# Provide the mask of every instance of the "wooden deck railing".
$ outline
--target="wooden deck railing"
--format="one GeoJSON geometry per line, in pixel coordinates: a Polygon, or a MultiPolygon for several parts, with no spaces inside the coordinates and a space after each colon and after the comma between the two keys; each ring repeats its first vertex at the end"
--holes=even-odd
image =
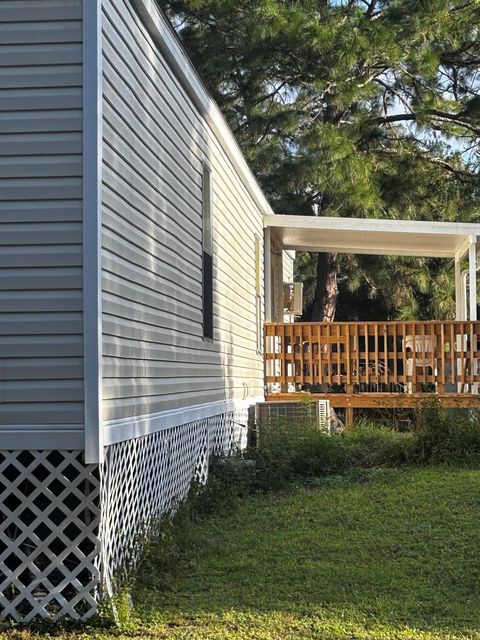
{"type": "Polygon", "coordinates": [[[480,334],[480,321],[420,321],[416,322],[378,322],[265,324],[265,376],[267,395],[305,391],[318,394],[335,393],[357,394],[368,393],[396,394],[425,392],[465,394],[478,394],[480,352],[477,347],[480,334]]]}

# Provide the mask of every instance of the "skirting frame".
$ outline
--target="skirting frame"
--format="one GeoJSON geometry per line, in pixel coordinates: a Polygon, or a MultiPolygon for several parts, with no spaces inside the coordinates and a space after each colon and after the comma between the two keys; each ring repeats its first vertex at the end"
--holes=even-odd
{"type": "Polygon", "coordinates": [[[105,461],[100,465],[85,465],[81,451],[0,451],[0,619],[28,622],[35,618],[57,620],[66,617],[83,621],[95,614],[100,597],[113,595],[117,579],[134,568],[141,554],[143,542],[154,534],[158,518],[172,511],[187,494],[193,478],[203,483],[207,480],[209,459],[212,454],[228,454],[246,438],[247,408],[214,416],[108,446],[105,452],[105,461]]]}

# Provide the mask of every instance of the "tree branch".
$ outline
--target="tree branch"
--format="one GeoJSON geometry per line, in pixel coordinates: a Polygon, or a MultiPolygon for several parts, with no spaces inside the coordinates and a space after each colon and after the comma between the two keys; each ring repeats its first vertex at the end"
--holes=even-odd
{"type": "Polygon", "coordinates": [[[365,13],[365,15],[369,20],[372,16],[376,6],[377,0],[371,0],[371,1],[365,13]]]}
{"type": "MultiPolygon", "coordinates": [[[[460,114],[453,114],[433,109],[426,111],[426,114],[438,119],[445,120],[451,122],[467,129],[476,135],[480,135],[480,127],[475,126],[474,124],[466,121],[461,118],[460,114]]],[[[414,113],[403,113],[399,114],[393,114],[375,118],[375,122],[379,124],[386,124],[405,121],[417,121],[418,114],[414,113]]]]}
{"type": "Polygon", "coordinates": [[[396,155],[398,156],[403,154],[420,159],[429,163],[441,166],[451,173],[457,176],[458,179],[463,182],[478,181],[480,178],[480,174],[460,169],[444,159],[427,155],[423,153],[415,153],[415,152],[403,149],[399,150],[391,149],[385,147],[381,147],[376,151],[389,155],[396,155]]]}

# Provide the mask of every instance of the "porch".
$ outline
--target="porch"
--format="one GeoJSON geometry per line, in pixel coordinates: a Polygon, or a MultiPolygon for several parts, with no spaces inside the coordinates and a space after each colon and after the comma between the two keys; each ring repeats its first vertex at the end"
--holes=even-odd
{"type": "Polygon", "coordinates": [[[471,224],[305,217],[301,216],[267,216],[265,221],[266,233],[266,319],[264,341],[265,365],[265,389],[267,401],[297,399],[306,395],[316,399],[328,399],[333,407],[345,409],[347,422],[351,422],[355,408],[415,408],[437,397],[445,407],[479,407],[480,359],[479,342],[480,324],[477,320],[477,239],[478,225],[471,224]],[[455,274],[456,319],[448,321],[352,322],[317,323],[285,322],[278,297],[280,269],[277,257],[285,250],[424,256],[450,258],[455,274]]]}
{"type": "Polygon", "coordinates": [[[480,406],[479,384],[480,380],[478,341],[480,321],[426,321],[422,322],[269,323],[265,324],[265,379],[267,400],[293,399],[306,394],[318,399],[328,398],[333,408],[413,408],[430,401],[433,395],[438,396],[443,404],[450,407],[465,407],[480,406]]]}

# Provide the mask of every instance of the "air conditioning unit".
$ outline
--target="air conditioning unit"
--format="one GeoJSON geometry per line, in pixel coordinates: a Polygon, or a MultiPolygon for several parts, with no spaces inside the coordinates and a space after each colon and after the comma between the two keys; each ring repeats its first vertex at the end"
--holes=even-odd
{"type": "Polygon", "coordinates": [[[284,313],[294,316],[301,316],[303,311],[303,283],[297,282],[283,283],[284,313]]]}
{"type": "Polygon", "coordinates": [[[299,421],[310,420],[316,422],[319,428],[330,432],[330,402],[327,400],[309,400],[308,402],[304,401],[277,401],[261,402],[256,404],[255,420],[257,424],[276,420],[289,421],[299,421]]]}

